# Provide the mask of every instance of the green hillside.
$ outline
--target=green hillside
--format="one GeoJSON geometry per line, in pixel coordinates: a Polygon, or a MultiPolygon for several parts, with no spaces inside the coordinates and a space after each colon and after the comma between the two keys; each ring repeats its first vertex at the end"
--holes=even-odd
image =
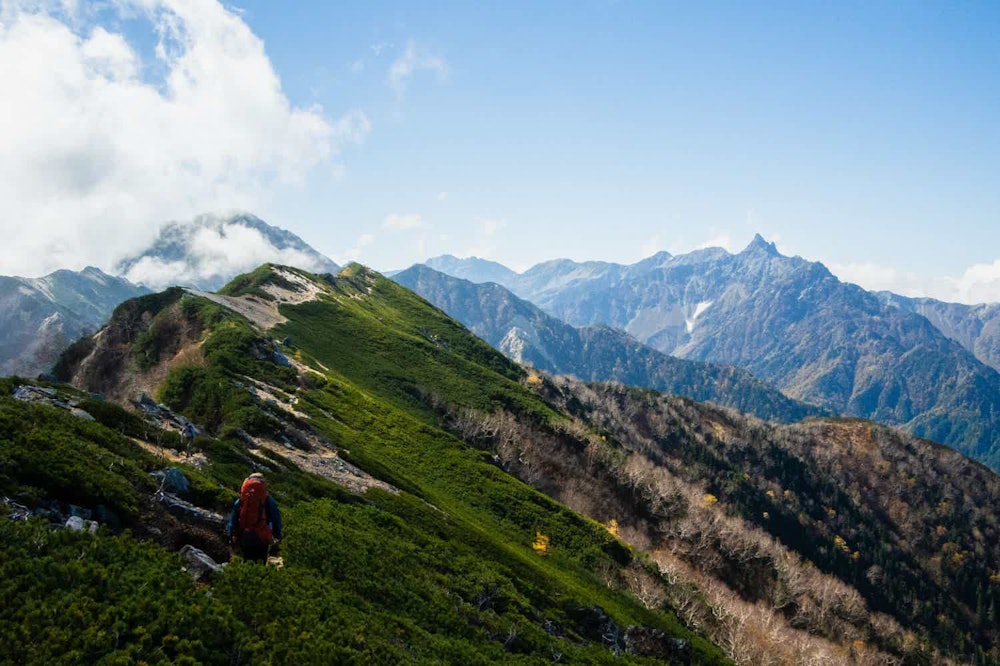
{"type": "Polygon", "coordinates": [[[9,663],[610,663],[651,663],[625,632],[682,638],[683,644],[660,639],[697,664],[728,663],[719,649],[685,629],[667,606],[646,604],[624,591],[626,575],[650,566],[601,525],[583,518],[497,468],[489,452],[472,449],[445,429],[447,415],[466,410],[505,410],[531,423],[557,425],[570,420],[524,386],[523,371],[412,293],[361,267],[351,266],[306,299],[285,298],[317,279],[286,269],[266,268],[238,279],[213,300],[175,292],[138,299],[119,309],[106,329],[59,366],[80,388],[124,396],[129,388],[154,386],[158,399],[197,423],[205,433],[195,444],[206,460],[201,469],[179,464],[192,483],[190,501],[208,510],[224,511],[244,475],[265,468],[286,522],[282,569],[233,562],[207,586],[192,583],[168,548],[187,540],[217,553],[218,537],[168,516],[150,497],[156,486],[147,474],[164,462],[132,440],[175,446],[177,438],[108,403],[78,395],[79,405],[99,421],[90,423],[52,406],[25,404],[10,398],[16,380],[0,390],[0,494],[32,508],[70,502],[112,517],[97,535],[45,528],[41,520],[0,522],[0,662],[9,663]],[[356,494],[302,467],[333,452],[388,484],[356,494]],[[249,300],[287,320],[263,331],[226,306],[249,300]],[[247,386],[262,387],[271,398],[263,400],[247,386]],[[131,530],[115,535],[113,522],[131,530]]]}

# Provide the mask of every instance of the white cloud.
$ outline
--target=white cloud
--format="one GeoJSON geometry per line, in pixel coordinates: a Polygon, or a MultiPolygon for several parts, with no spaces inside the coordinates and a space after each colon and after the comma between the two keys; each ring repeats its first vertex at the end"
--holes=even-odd
{"type": "Polygon", "coordinates": [[[440,81],[448,76],[449,69],[448,64],[442,57],[429,53],[417,45],[413,40],[409,40],[403,53],[390,65],[388,79],[390,85],[400,98],[404,93],[407,85],[414,74],[420,71],[426,71],[433,72],[440,81]]]}
{"type": "Polygon", "coordinates": [[[360,262],[365,250],[374,244],[376,237],[372,234],[365,233],[361,235],[357,240],[354,246],[341,255],[334,257],[334,261],[341,265],[346,265],[352,262],[360,262]]]}
{"type": "Polygon", "coordinates": [[[144,257],[127,270],[126,277],[132,281],[156,289],[175,284],[203,284],[214,279],[223,283],[234,275],[251,270],[264,263],[270,262],[293,266],[313,271],[325,270],[324,264],[315,256],[291,247],[278,248],[258,230],[238,223],[228,223],[215,226],[204,226],[195,229],[186,242],[185,259],[176,261],[169,261],[153,257],[144,257]]]}
{"type": "Polygon", "coordinates": [[[447,197],[448,197],[448,193],[444,191],[438,193],[436,197],[437,201],[442,202],[446,201],[447,197]]]}
{"type": "Polygon", "coordinates": [[[641,257],[648,257],[653,255],[660,251],[662,247],[662,240],[660,234],[655,234],[644,242],[641,247],[641,257]]]}
{"type": "Polygon", "coordinates": [[[496,237],[499,231],[507,226],[506,221],[492,218],[480,218],[476,220],[477,234],[473,245],[464,252],[464,256],[474,256],[484,258],[488,258],[492,256],[496,248],[496,237]]]}
{"type": "Polygon", "coordinates": [[[93,12],[69,2],[67,11],[53,1],[0,0],[0,201],[5,202],[0,231],[5,241],[0,249],[0,273],[39,274],[59,267],[107,266],[153,239],[160,221],[189,218],[208,209],[257,208],[279,188],[301,188],[309,171],[327,162],[343,143],[361,141],[371,129],[367,117],[358,110],[331,121],[319,107],[296,107],[287,99],[262,43],[239,16],[215,0],[117,0],[106,7],[130,18],[141,18],[158,38],[153,61],[144,61],[134,46],[114,28],[87,24],[93,12]]]}
{"type": "Polygon", "coordinates": [[[721,234],[704,241],[696,245],[693,249],[702,249],[720,247],[731,253],[735,253],[740,251],[745,247],[747,243],[741,243],[734,242],[733,238],[728,234],[721,234]]]}
{"type": "Polygon", "coordinates": [[[828,263],[829,269],[842,280],[859,285],[869,290],[887,290],[901,295],[914,297],[925,296],[948,302],[970,303],[1000,302],[1000,259],[990,263],[976,264],[968,268],[958,277],[947,276],[928,278],[921,277],[911,272],[907,272],[869,262],[857,263],[828,263]]]}
{"type": "MultiPolygon", "coordinates": [[[[743,242],[736,240],[728,233],[723,232],[715,235],[705,240],[693,243],[685,242],[674,242],[669,245],[668,249],[671,254],[676,255],[685,254],[697,250],[709,248],[720,247],[731,253],[739,253],[749,242],[750,236],[743,242]]],[[[653,252],[649,252],[646,256],[653,254],[653,252]]]]}
{"type": "Polygon", "coordinates": [[[421,215],[413,213],[403,214],[394,213],[389,215],[384,219],[383,226],[387,228],[399,230],[408,230],[418,228],[423,226],[424,222],[421,215]]]}

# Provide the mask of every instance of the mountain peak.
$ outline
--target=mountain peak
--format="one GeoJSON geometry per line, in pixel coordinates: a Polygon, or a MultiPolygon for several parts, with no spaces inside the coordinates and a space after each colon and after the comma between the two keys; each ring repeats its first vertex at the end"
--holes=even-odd
{"type": "Polygon", "coordinates": [[[181,284],[212,292],[224,285],[235,276],[254,269],[264,262],[294,266],[315,273],[334,273],[340,268],[292,232],[270,225],[250,213],[238,211],[224,214],[205,214],[185,222],[173,222],[163,226],[156,240],[141,253],[121,261],[116,271],[135,283],[158,287],[174,284],[181,284]]]}
{"type": "Polygon", "coordinates": [[[756,233],[753,239],[743,251],[743,253],[763,253],[772,256],[782,256],[777,249],[775,244],[764,239],[760,233],[756,233]]]}

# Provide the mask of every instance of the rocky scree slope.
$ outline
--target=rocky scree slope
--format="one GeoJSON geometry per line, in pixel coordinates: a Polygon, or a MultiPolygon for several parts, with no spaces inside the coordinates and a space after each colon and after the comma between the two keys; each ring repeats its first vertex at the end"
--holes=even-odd
{"type": "Polygon", "coordinates": [[[113,277],[91,267],[79,272],[63,270],[41,278],[0,277],[0,372],[0,377],[15,374],[32,376],[48,372],[63,350],[72,342],[99,329],[108,319],[113,309],[125,300],[151,291],[142,282],[158,287],[177,284],[214,291],[240,273],[253,269],[264,260],[281,261],[319,272],[336,272],[338,266],[292,233],[268,224],[253,215],[242,213],[231,215],[204,215],[186,223],[173,223],[165,226],[151,247],[119,264],[118,272],[132,278],[113,277]]]}

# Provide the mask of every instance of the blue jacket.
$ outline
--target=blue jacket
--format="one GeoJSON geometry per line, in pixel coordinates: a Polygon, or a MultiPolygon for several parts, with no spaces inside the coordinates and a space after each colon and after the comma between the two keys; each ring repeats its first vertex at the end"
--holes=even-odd
{"type": "MultiPolygon", "coordinates": [[[[282,539],[282,526],[280,514],[276,503],[273,498],[269,495],[266,500],[264,505],[265,515],[265,520],[268,524],[275,539],[282,539]]],[[[226,533],[227,537],[231,537],[237,533],[239,520],[240,508],[240,499],[237,499],[234,503],[230,514],[226,533]]]]}

